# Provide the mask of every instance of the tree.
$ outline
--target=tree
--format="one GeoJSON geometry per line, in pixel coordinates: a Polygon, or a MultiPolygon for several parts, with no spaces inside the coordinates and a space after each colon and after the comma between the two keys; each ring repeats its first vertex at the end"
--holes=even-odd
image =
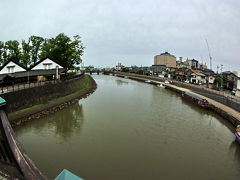
{"type": "Polygon", "coordinates": [[[7,54],[6,49],[4,43],[5,42],[0,41],[0,62],[1,64],[5,62],[7,58],[7,54]]]}
{"type": "Polygon", "coordinates": [[[9,42],[8,40],[5,44],[5,48],[7,49],[7,55],[6,59],[9,60],[16,60],[14,61],[19,62],[21,57],[21,49],[19,47],[19,42],[15,40],[12,41],[11,39],[9,42]]]}
{"type": "Polygon", "coordinates": [[[129,68],[128,67],[124,67],[122,70],[122,72],[129,72],[129,68]]]}
{"type": "Polygon", "coordinates": [[[41,51],[40,58],[44,58],[48,57],[53,59],[63,66],[68,69],[72,68],[76,65],[79,65],[82,61],[81,56],[83,55],[84,49],[83,45],[80,39],[80,36],[77,35],[73,37],[73,40],[64,34],[62,33],[53,38],[49,39],[45,39],[44,43],[43,43],[41,51]]]}
{"type": "Polygon", "coordinates": [[[31,54],[32,46],[30,44],[30,38],[27,43],[25,40],[22,40],[21,47],[22,45],[22,52],[21,56],[20,63],[26,66],[30,65],[32,61],[31,60],[31,54]]]}
{"type": "Polygon", "coordinates": [[[34,65],[36,63],[39,58],[39,57],[43,43],[44,43],[44,38],[37,36],[31,36],[29,39],[29,44],[31,44],[31,48],[30,52],[31,56],[31,61],[34,65]]]}
{"type": "Polygon", "coordinates": [[[37,36],[31,36],[28,41],[22,40],[21,43],[15,40],[14,41],[0,42],[0,63],[3,63],[8,60],[14,60],[24,65],[29,65],[34,64],[40,59],[46,58],[48,57],[54,60],[58,63],[63,66],[67,69],[74,68],[75,65],[79,65],[82,61],[81,57],[84,51],[84,48],[79,35],[73,36],[72,39],[65,35],[66,34],[60,33],[55,38],[45,39],[41,37],[37,36]]]}

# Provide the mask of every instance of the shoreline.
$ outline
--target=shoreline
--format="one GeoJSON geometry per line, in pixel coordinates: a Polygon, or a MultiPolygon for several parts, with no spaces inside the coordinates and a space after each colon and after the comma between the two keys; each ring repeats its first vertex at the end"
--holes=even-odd
{"type": "Polygon", "coordinates": [[[8,114],[8,118],[12,126],[12,127],[17,126],[29,121],[38,119],[61,110],[75,103],[80,99],[85,98],[93,93],[97,89],[97,85],[95,81],[91,76],[87,76],[88,78],[88,82],[87,87],[81,90],[75,92],[68,95],[50,100],[47,104],[37,104],[31,107],[16,111],[8,114]]]}
{"type": "MultiPolygon", "coordinates": [[[[190,89],[185,88],[170,84],[165,84],[166,88],[176,92],[179,93],[183,93],[181,92],[186,91],[191,93],[199,97],[206,99],[211,105],[211,110],[213,111],[222,117],[229,122],[235,127],[240,124],[240,113],[232,108],[218,102],[208,97],[202,95],[196,92],[194,92],[190,89]]],[[[134,76],[136,74],[122,73],[115,72],[111,74],[113,74],[117,76],[122,78],[126,77],[133,80],[142,81],[140,82],[149,81],[153,83],[151,84],[156,84],[163,83],[164,85],[164,82],[159,79],[160,80],[154,79],[154,80],[147,77],[149,76],[143,76],[139,77],[138,75],[134,76]]]]}

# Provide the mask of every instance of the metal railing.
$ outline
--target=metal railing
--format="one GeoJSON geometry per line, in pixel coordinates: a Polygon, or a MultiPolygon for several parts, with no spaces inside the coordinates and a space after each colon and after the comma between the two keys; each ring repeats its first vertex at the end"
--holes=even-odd
{"type": "Polygon", "coordinates": [[[1,86],[0,89],[0,94],[1,94],[17,91],[29,88],[37,87],[49,84],[54,84],[61,83],[61,82],[73,80],[81,77],[84,74],[78,74],[80,75],[68,76],[61,78],[61,80],[51,80],[43,81],[27,82],[15,84],[10,85],[6,86],[1,86]]]}

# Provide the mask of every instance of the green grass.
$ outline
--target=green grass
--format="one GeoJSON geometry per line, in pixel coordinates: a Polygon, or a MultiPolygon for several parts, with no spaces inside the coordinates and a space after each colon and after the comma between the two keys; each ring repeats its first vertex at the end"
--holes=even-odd
{"type": "Polygon", "coordinates": [[[23,109],[18,111],[13,112],[8,115],[9,117],[13,117],[17,115],[25,112],[30,111],[48,104],[52,102],[62,101],[60,100],[67,98],[72,97],[80,93],[84,90],[89,87],[90,81],[90,79],[88,75],[84,75],[82,80],[81,83],[79,90],[73,93],[66,96],[61,97],[53,99],[50,101],[43,101],[42,103],[26,108],[23,109]]]}

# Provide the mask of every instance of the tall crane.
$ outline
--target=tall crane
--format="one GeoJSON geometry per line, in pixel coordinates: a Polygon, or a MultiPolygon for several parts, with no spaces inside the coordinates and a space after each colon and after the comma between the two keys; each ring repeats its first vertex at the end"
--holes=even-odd
{"type": "Polygon", "coordinates": [[[207,46],[209,55],[210,63],[210,68],[212,71],[212,57],[210,53],[210,50],[209,45],[207,39],[205,39],[206,41],[207,46]]]}

